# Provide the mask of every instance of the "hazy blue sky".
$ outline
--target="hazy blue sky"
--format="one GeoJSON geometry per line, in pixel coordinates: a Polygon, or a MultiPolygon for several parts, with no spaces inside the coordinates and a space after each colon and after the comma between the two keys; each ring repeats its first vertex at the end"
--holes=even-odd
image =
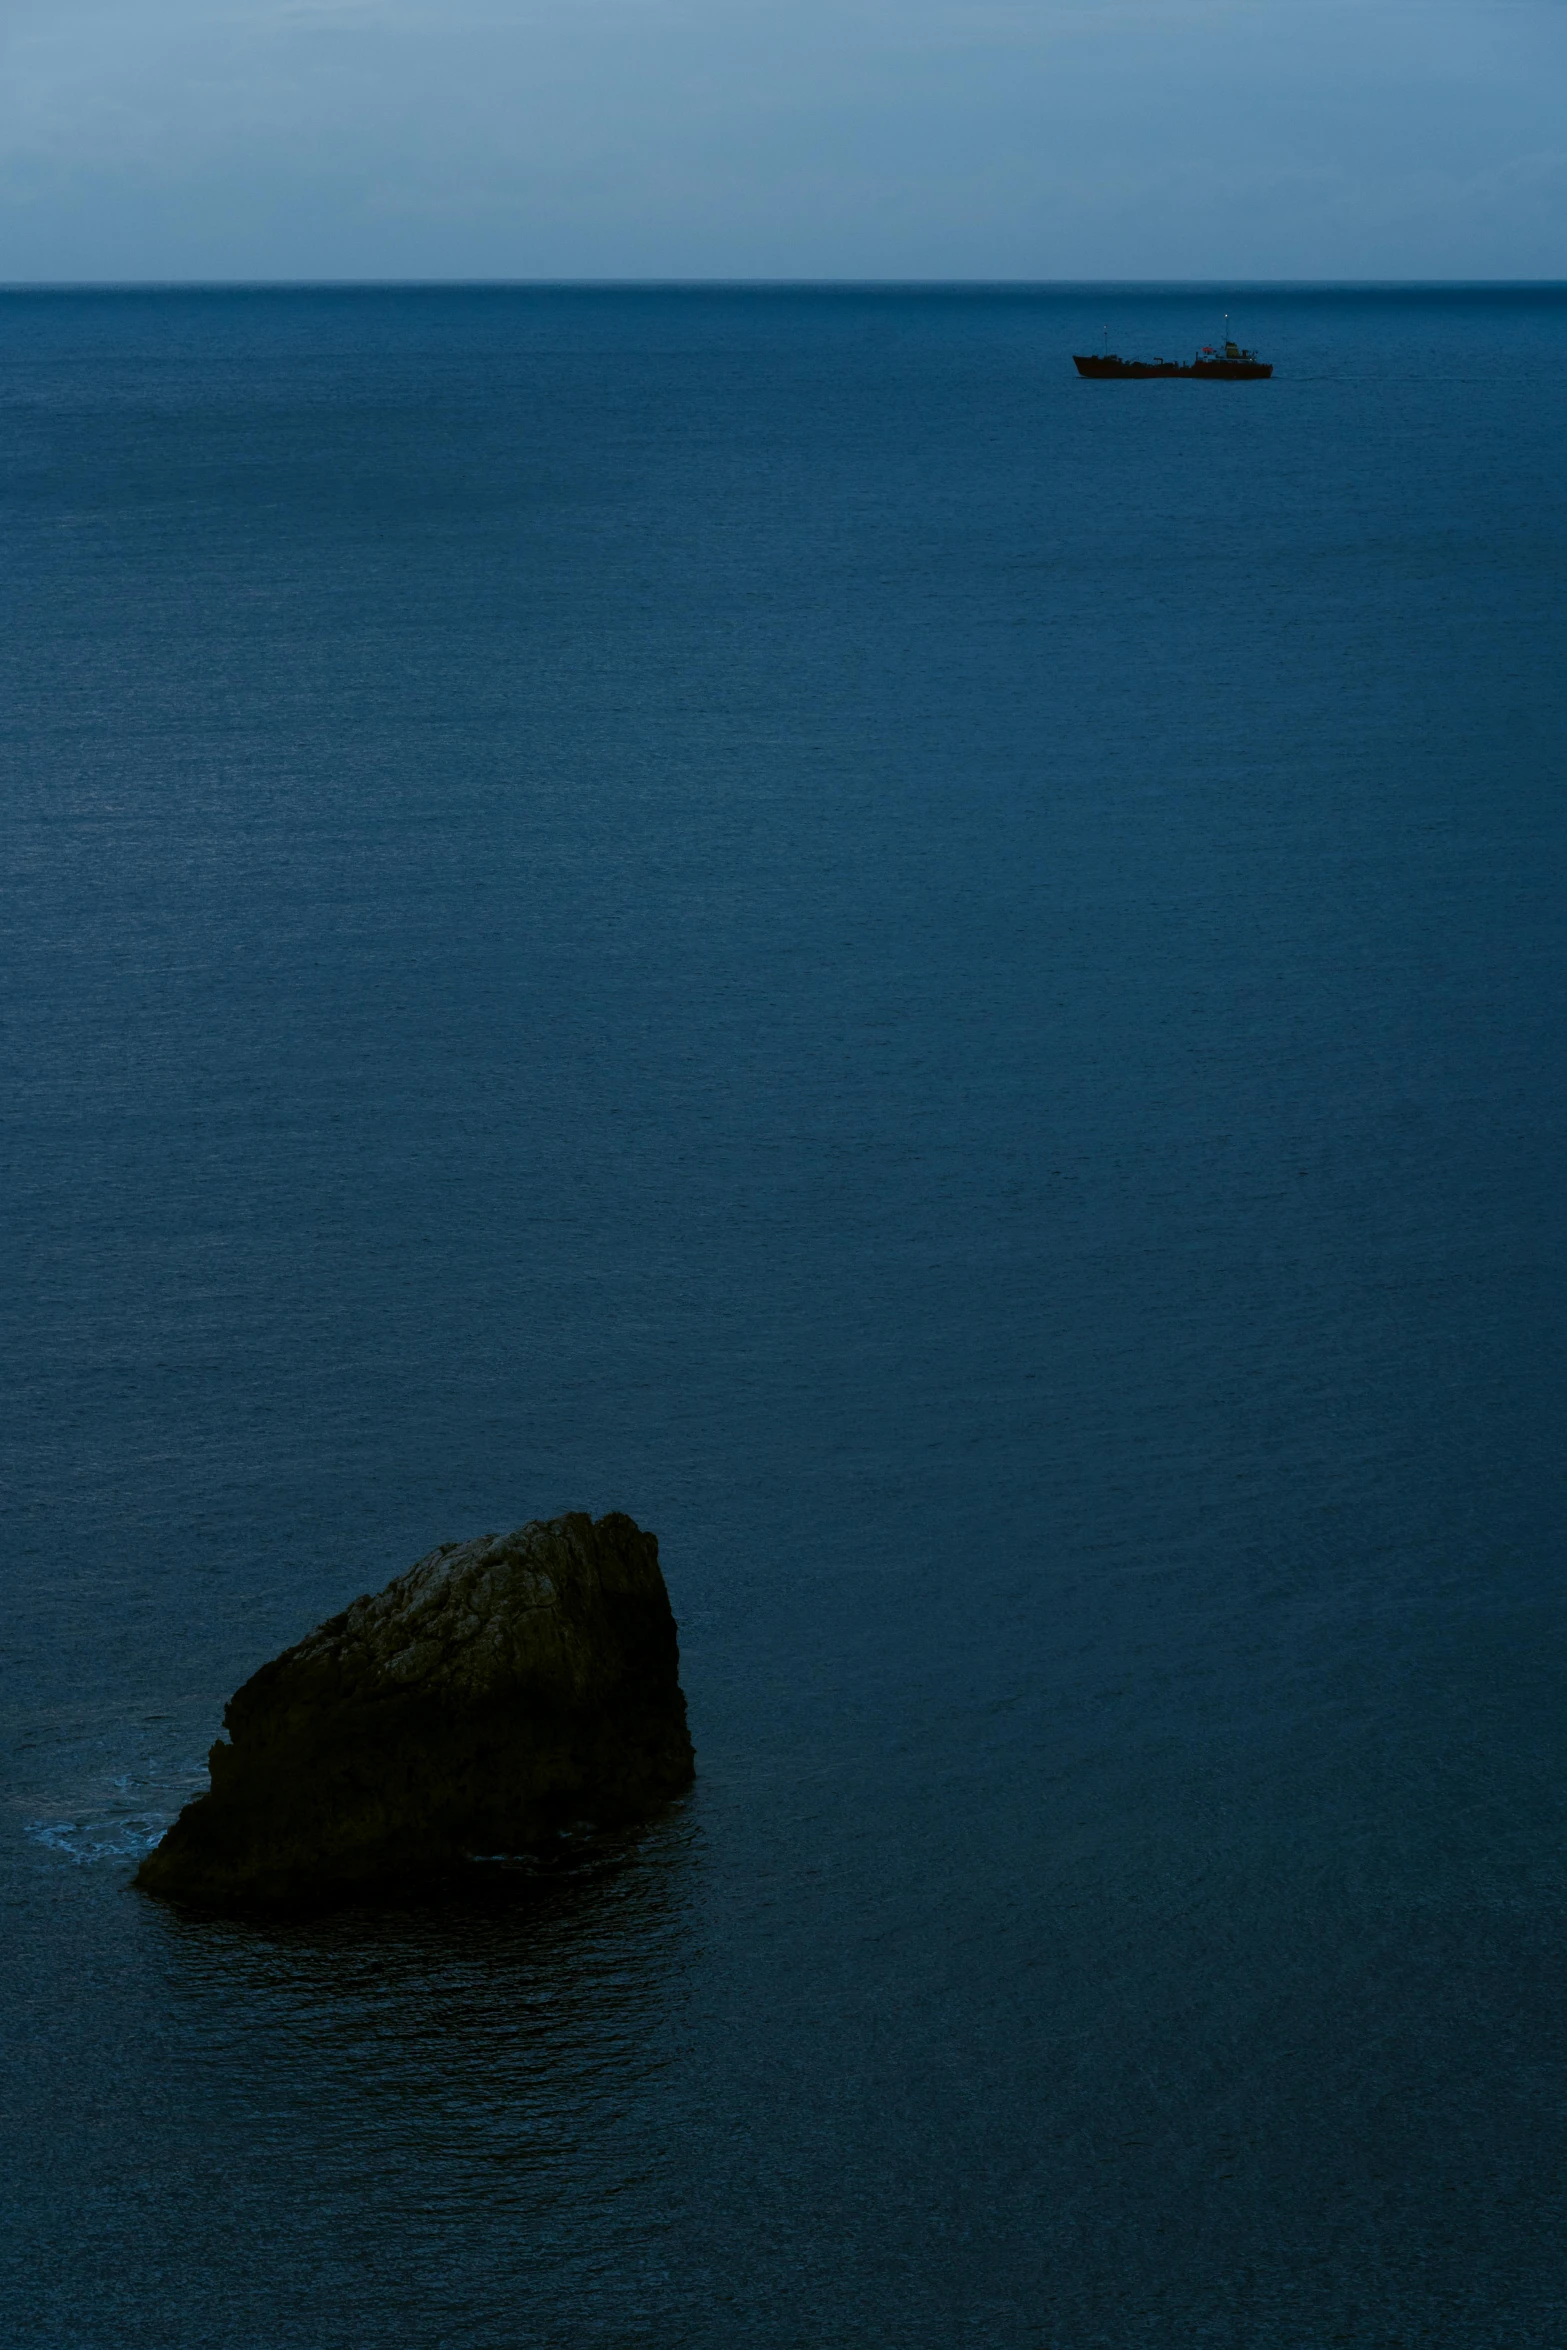
{"type": "Polygon", "coordinates": [[[1567,276],[1567,0],[713,0],[0,0],[0,278],[475,276],[1567,276]]]}

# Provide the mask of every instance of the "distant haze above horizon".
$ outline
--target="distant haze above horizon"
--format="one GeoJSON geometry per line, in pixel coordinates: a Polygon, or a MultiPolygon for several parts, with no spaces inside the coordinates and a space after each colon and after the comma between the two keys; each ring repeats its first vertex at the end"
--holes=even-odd
{"type": "Polygon", "coordinates": [[[1559,0],[1104,0],[899,0],[442,0],[0,0],[0,281],[17,282],[275,278],[1550,278],[1567,276],[1567,10],[1559,0]]]}

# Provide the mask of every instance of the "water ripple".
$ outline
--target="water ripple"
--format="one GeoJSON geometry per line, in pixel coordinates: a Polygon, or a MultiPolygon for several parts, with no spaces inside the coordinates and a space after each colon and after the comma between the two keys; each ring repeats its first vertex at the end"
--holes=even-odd
{"type": "Polygon", "coordinates": [[[107,1788],[65,1816],[37,1818],[22,1822],[23,1833],[29,1840],[81,1864],[139,1858],[159,1842],[184,1804],[203,1789],[207,1774],[202,1764],[186,1764],[171,1769],[150,1765],[114,1776],[107,1788]]]}

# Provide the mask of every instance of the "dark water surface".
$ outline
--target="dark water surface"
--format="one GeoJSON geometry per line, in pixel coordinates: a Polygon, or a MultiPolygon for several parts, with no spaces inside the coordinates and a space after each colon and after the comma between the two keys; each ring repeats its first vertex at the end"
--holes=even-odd
{"type": "Polygon", "coordinates": [[[2,300],[6,1251],[5,2211],[0,2337],[53,2350],[887,2346],[886,2350],[1563,2343],[1567,2066],[1564,1361],[1564,292],[384,291],[12,295],[2,300]],[[661,1534],[700,1759],[695,1795],[641,1837],[476,1889],[470,1903],[266,1932],[184,1920],[128,1891],[134,1858],[195,1783],[226,1692],[278,1647],[437,1543],[571,1507],[626,1508],[661,1534]],[[1279,368],[1268,386],[1078,383],[1071,349],[1188,350],[1228,311],[1279,368]]]}

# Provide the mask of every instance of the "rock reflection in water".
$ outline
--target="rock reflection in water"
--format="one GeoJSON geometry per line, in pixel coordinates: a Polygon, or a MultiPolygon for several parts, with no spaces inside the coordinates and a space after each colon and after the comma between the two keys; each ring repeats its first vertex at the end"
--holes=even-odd
{"type": "Polygon", "coordinates": [[[295,2339],[341,2294],[345,2320],[361,2290],[373,2296],[343,2338],[380,2340],[397,2315],[458,2292],[476,2332],[516,2324],[516,2296],[534,2259],[560,2260],[551,2213],[570,2210],[575,2238],[589,2204],[605,2204],[589,2233],[600,2258],[647,2259],[646,2226],[621,2244],[613,2210],[616,2185],[659,2161],[644,2091],[678,2037],[697,1830],[679,1806],[642,1834],[572,1839],[553,1863],[493,1865],[453,1900],[343,1911],[316,1921],[262,1927],[154,1911],[167,1945],[182,2055],[171,2090],[196,2090],[208,2108],[207,2149],[223,2192],[204,2213],[198,2196],[176,2229],[196,2257],[233,2258],[212,2239],[241,2224],[283,2296],[278,2339],[295,2339]],[[614,2127],[623,2158],[606,2171],[600,2141],[614,2127]]]}

